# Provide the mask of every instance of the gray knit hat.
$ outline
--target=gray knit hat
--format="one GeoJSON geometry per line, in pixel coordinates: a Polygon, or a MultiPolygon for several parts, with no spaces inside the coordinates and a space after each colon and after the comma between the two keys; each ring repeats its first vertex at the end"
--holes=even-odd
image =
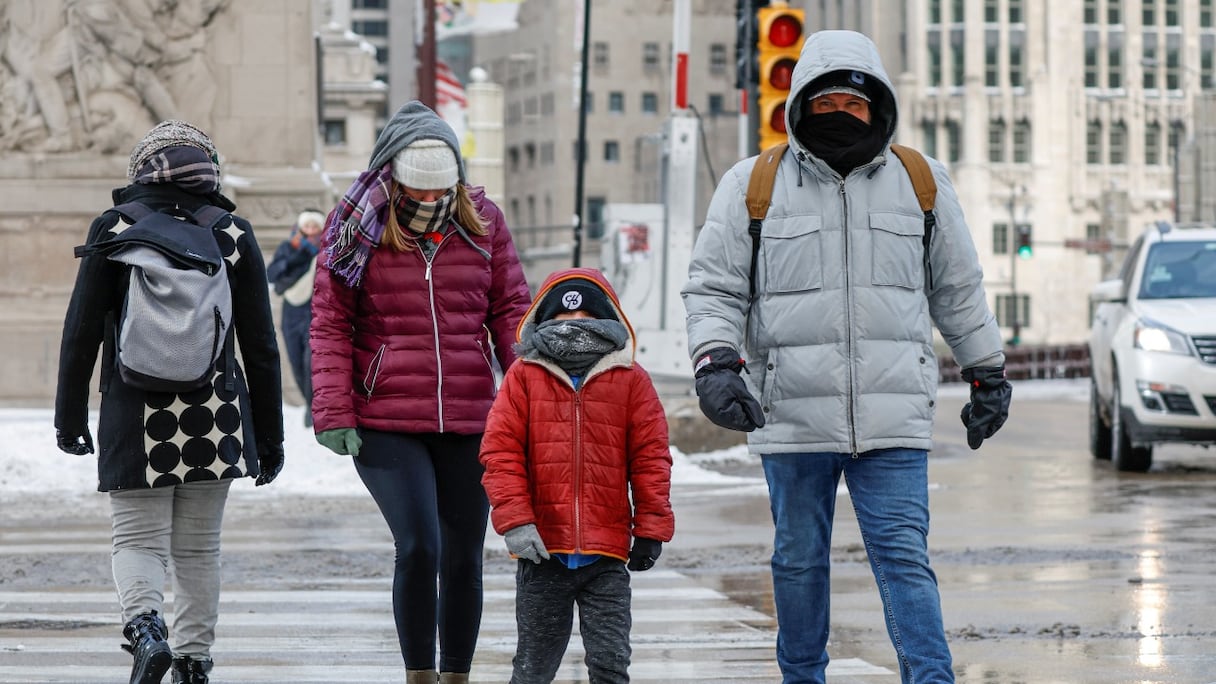
{"type": "Polygon", "coordinates": [[[206,153],[216,167],[217,177],[219,168],[218,156],[213,142],[203,131],[189,123],[177,120],[166,120],[153,127],[134,147],[131,153],[127,174],[129,179],[133,181],[141,168],[149,159],[159,151],[168,147],[185,145],[197,148],[206,153]]]}

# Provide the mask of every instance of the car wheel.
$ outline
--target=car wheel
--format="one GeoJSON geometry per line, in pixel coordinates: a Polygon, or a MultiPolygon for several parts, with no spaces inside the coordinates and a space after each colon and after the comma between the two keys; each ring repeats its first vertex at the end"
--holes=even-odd
{"type": "Polygon", "coordinates": [[[1111,433],[1101,415],[1100,400],[1091,369],[1091,389],[1089,411],[1089,444],[1091,453],[1096,460],[1111,460],[1111,433]]]}
{"type": "Polygon", "coordinates": [[[1152,447],[1133,447],[1122,416],[1123,409],[1119,381],[1117,374],[1113,379],[1113,383],[1110,439],[1111,445],[1111,458],[1117,470],[1125,472],[1145,472],[1151,467],[1152,457],[1152,447]]]}

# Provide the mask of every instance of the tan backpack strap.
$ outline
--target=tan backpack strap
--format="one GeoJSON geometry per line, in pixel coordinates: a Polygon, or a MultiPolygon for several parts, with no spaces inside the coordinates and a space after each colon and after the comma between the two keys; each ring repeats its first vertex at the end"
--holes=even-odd
{"type": "Polygon", "coordinates": [[[780,143],[760,153],[755,162],[749,180],[746,196],[746,203],[750,218],[755,221],[761,221],[766,216],[769,205],[777,171],[783,154],[788,147],[788,143],[780,143]]]}
{"type": "Polygon", "coordinates": [[[921,153],[913,148],[893,143],[890,148],[901,160],[911,181],[924,216],[923,253],[923,264],[926,276],[927,288],[931,290],[934,285],[930,250],[932,238],[936,224],[936,218],[933,212],[937,189],[936,183],[927,161],[921,153]]]}
{"type": "Polygon", "coordinates": [[[902,162],[910,178],[920,206],[923,212],[930,212],[934,207],[937,189],[935,180],[927,161],[920,152],[912,148],[897,144],[892,144],[891,149],[902,162]]]}
{"type": "Polygon", "coordinates": [[[750,175],[745,199],[749,214],[748,232],[752,240],[752,249],[749,274],[749,301],[754,300],[756,287],[755,274],[758,261],[762,224],[768,210],[777,172],[782,157],[789,143],[780,143],[765,150],[757,157],[750,175]]]}

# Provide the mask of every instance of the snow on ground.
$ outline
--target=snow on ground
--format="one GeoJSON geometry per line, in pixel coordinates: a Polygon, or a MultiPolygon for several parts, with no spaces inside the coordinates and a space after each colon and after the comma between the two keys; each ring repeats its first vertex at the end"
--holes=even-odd
{"type": "MultiPolygon", "coordinates": [[[[97,482],[95,456],[76,457],[60,452],[55,445],[52,409],[0,409],[0,498],[6,495],[56,492],[85,493],[95,491],[97,482]]],[[[311,428],[303,427],[302,408],[289,406],[284,408],[286,465],[280,477],[270,486],[259,489],[259,496],[328,496],[367,495],[348,457],[335,455],[315,441],[311,428]]],[[[713,469],[713,465],[754,463],[759,458],[748,454],[744,445],[724,450],[686,455],[673,447],[673,484],[678,485],[737,485],[757,482],[761,479],[723,474],[713,469]]],[[[1014,401],[1042,399],[1088,401],[1088,379],[1014,382],[1014,401]]],[[[968,389],[964,384],[947,384],[938,391],[941,396],[965,397],[968,389]]],[[[91,428],[96,436],[96,413],[91,415],[91,428]]]]}

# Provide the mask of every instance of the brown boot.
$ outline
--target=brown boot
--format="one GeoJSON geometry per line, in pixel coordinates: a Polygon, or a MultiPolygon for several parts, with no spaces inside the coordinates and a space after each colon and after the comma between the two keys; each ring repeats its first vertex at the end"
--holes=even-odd
{"type": "Polygon", "coordinates": [[[439,674],[438,684],[468,684],[470,674],[466,672],[465,673],[443,672],[439,674]]]}
{"type": "Polygon", "coordinates": [[[438,680],[437,672],[433,670],[406,670],[406,684],[436,684],[438,680]]]}

